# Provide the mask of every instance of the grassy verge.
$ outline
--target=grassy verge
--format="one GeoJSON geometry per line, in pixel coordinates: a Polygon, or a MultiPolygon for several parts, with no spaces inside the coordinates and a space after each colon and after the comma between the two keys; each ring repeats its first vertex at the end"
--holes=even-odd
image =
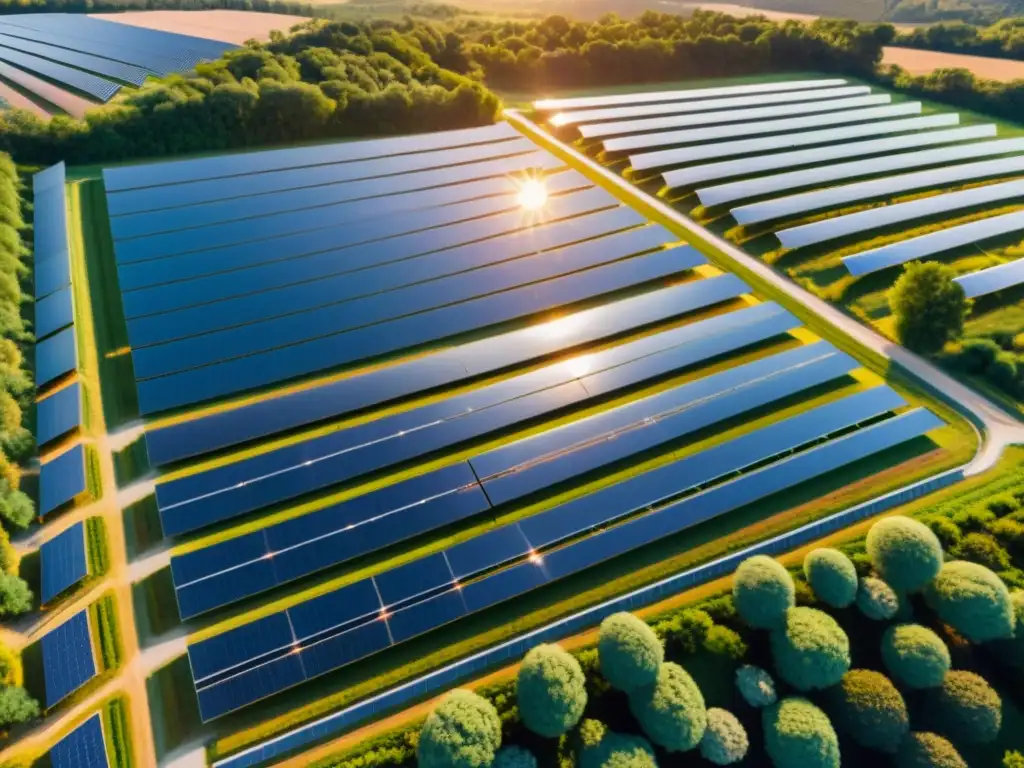
{"type": "Polygon", "coordinates": [[[106,522],[101,516],[89,517],[85,522],[86,549],[89,574],[90,578],[97,578],[103,575],[110,569],[110,556],[106,522]]]}
{"type": "Polygon", "coordinates": [[[95,646],[100,663],[100,674],[118,669],[122,664],[124,656],[124,651],[119,631],[115,599],[112,593],[101,597],[89,606],[89,610],[94,633],[93,637],[95,646]]]}
{"type": "Polygon", "coordinates": [[[109,764],[109,768],[133,768],[135,764],[132,748],[131,737],[130,711],[125,697],[119,696],[108,701],[102,711],[103,724],[109,764]]]}
{"type": "Polygon", "coordinates": [[[145,440],[141,437],[122,449],[112,454],[116,481],[119,487],[123,487],[145,475],[150,469],[145,440]]]}
{"type": "Polygon", "coordinates": [[[86,486],[87,492],[91,500],[97,500],[101,498],[102,494],[102,481],[99,455],[97,449],[92,445],[86,445],[84,450],[85,456],[86,486]]]}

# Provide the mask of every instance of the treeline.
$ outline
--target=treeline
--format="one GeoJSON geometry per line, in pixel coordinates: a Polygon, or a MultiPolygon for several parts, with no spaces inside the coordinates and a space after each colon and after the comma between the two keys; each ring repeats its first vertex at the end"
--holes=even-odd
{"type": "MultiPolygon", "coordinates": [[[[996,23],[986,27],[979,27],[964,23],[948,23],[919,28],[896,37],[893,44],[901,46],[944,52],[1013,59],[1024,59],[1024,17],[1002,18],[996,23]]],[[[1024,15],[1024,6],[1020,11],[1024,15]]]]}
{"type": "Polygon", "coordinates": [[[312,4],[279,0],[57,0],[0,0],[0,15],[47,12],[52,13],[87,13],[150,10],[199,10],[222,9],[276,13],[313,17],[318,14],[312,4]]]}
{"type": "Polygon", "coordinates": [[[992,24],[1000,19],[1024,15],[1024,2],[1020,0],[900,0],[893,4],[886,2],[887,8],[882,18],[888,21],[910,23],[959,22],[982,26],[992,24]]]}

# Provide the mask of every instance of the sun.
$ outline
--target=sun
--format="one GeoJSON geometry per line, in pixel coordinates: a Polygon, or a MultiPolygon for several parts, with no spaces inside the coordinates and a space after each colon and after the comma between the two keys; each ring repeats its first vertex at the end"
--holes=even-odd
{"type": "Polygon", "coordinates": [[[520,205],[523,209],[530,211],[537,211],[544,207],[548,198],[548,194],[543,181],[536,179],[528,179],[520,184],[519,190],[517,198],[520,205]]]}

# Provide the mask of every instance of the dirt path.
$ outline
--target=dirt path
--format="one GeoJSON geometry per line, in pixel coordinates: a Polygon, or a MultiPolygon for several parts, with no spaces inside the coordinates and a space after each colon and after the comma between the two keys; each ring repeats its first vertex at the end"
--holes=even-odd
{"type": "Polygon", "coordinates": [[[1016,61],[1004,59],[937,52],[897,47],[885,47],[884,52],[883,65],[897,65],[916,75],[929,73],[940,68],[964,68],[970,70],[977,77],[1005,82],[1024,78],[1024,61],[1016,61]]]}

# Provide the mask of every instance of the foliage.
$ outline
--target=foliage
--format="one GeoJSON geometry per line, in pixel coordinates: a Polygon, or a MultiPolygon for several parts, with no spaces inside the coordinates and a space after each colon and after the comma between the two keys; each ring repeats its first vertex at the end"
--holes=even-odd
{"type": "Polygon", "coordinates": [[[994,537],[985,533],[971,532],[963,540],[952,549],[950,554],[955,558],[976,563],[996,571],[1005,570],[1011,568],[1011,561],[1009,553],[999,544],[994,537]]]}
{"type": "Polygon", "coordinates": [[[587,704],[586,681],[579,663],[575,658],[556,645],[538,645],[528,653],[520,666],[517,683],[517,698],[520,716],[525,726],[539,735],[551,738],[562,735],[577,724],[587,704]]]}
{"type": "Polygon", "coordinates": [[[691,676],[679,664],[663,663],[659,668],[654,684],[631,691],[629,699],[630,708],[648,737],[655,743],[672,752],[687,751],[697,746],[704,735],[707,723],[707,715],[703,695],[691,676]]]}
{"type": "Polygon", "coordinates": [[[909,715],[903,697],[890,680],[879,672],[866,669],[854,669],[845,674],[839,685],[829,691],[830,702],[835,712],[834,722],[861,746],[895,754],[909,730],[909,715]]]}
{"type": "Polygon", "coordinates": [[[33,594],[24,580],[16,575],[5,573],[0,573],[0,616],[5,617],[24,613],[32,608],[33,594]]]}
{"type": "Polygon", "coordinates": [[[964,561],[953,561],[943,565],[939,574],[929,586],[925,594],[928,605],[938,614],[941,619],[973,642],[982,642],[1012,636],[1015,617],[1006,585],[995,573],[981,565],[964,561]]]}
{"type": "Polygon", "coordinates": [[[827,605],[837,608],[844,608],[852,604],[856,598],[858,583],[857,571],[849,557],[838,550],[830,548],[817,548],[808,553],[803,562],[803,570],[808,582],[818,598],[827,605]]]}
{"type": "Polygon", "coordinates": [[[801,691],[826,688],[839,682],[850,667],[850,644],[847,635],[832,617],[816,608],[796,607],[787,611],[785,627],[771,634],[771,648],[776,670],[783,680],[801,691]]]}
{"type": "Polygon", "coordinates": [[[663,638],[667,647],[678,654],[692,654],[697,652],[704,644],[709,631],[715,626],[714,620],[707,612],[697,609],[686,609],[669,618],[658,622],[653,628],[656,634],[663,638]]]}
{"type": "Polygon", "coordinates": [[[592,720],[585,720],[580,726],[580,768],[657,768],[654,752],[649,743],[643,737],[612,732],[599,722],[592,720]]]}
{"type": "Polygon", "coordinates": [[[992,642],[991,647],[1001,661],[1015,667],[1024,668],[1024,591],[1016,590],[1010,596],[1015,618],[1013,638],[1001,639],[992,642]]]}
{"type": "Polygon", "coordinates": [[[962,334],[964,322],[970,311],[973,302],[967,298],[962,288],[953,280],[957,275],[949,266],[936,262],[912,262],[905,266],[902,274],[888,293],[889,305],[895,321],[895,332],[898,340],[909,349],[926,354],[940,351],[947,341],[953,340],[962,334]]]}
{"type": "Polygon", "coordinates": [[[1004,18],[989,26],[979,28],[972,23],[954,22],[940,23],[911,30],[897,37],[897,43],[901,46],[937,51],[999,58],[1024,59],[1024,26],[1016,18],[1004,18]]]}
{"type": "Polygon", "coordinates": [[[768,629],[778,627],[784,623],[787,610],[795,606],[795,589],[792,577],[784,567],[773,558],[761,554],[744,560],[737,569],[733,578],[733,599],[738,613],[747,623],[756,628],[768,629]]]}
{"type": "Polygon", "coordinates": [[[840,757],[838,739],[830,720],[819,708],[806,699],[798,697],[789,697],[762,710],[762,720],[765,736],[765,747],[776,768],[840,768],[840,757]]]}
{"type": "Polygon", "coordinates": [[[736,670],[736,684],[739,691],[747,703],[754,707],[764,707],[775,703],[777,698],[774,681],[769,673],[758,667],[751,665],[745,665],[736,670]]]}
{"type": "Polygon", "coordinates": [[[897,768],[968,768],[967,764],[953,745],[949,741],[935,733],[927,732],[911,732],[901,745],[896,758],[897,768]]]}
{"type": "Polygon", "coordinates": [[[1003,768],[1024,768],[1024,753],[1017,751],[1014,751],[1005,753],[1003,761],[1003,768]]]}
{"type": "Polygon", "coordinates": [[[497,754],[491,768],[537,768],[538,765],[536,757],[528,750],[522,747],[516,746],[507,746],[500,749],[497,754]]]}
{"type": "Polygon", "coordinates": [[[496,710],[492,704],[473,692],[458,689],[449,693],[425,720],[420,736],[417,753],[418,763],[422,768],[484,768],[492,763],[501,741],[501,725],[496,710]]]}
{"type": "Polygon", "coordinates": [[[729,711],[719,708],[708,708],[707,713],[707,726],[698,748],[703,758],[716,765],[729,765],[743,760],[749,748],[749,740],[745,729],[738,719],[729,711]]]}
{"type": "Polygon", "coordinates": [[[710,628],[705,637],[703,647],[712,654],[726,657],[738,661],[746,655],[748,649],[746,643],[738,632],[728,627],[721,625],[715,625],[710,628]]]}
{"type": "Polygon", "coordinates": [[[899,598],[895,591],[885,582],[880,579],[869,577],[861,578],[856,601],[857,608],[868,618],[877,621],[884,621],[893,618],[899,610],[900,604],[899,598]]]}
{"type": "Polygon", "coordinates": [[[901,624],[890,627],[883,636],[881,650],[883,660],[891,675],[906,685],[913,688],[930,688],[940,686],[951,666],[951,660],[949,650],[941,638],[929,628],[915,624],[901,624]]]}
{"type": "Polygon", "coordinates": [[[0,480],[0,518],[8,529],[25,530],[35,517],[35,508],[27,495],[19,490],[12,490],[4,481],[0,480]]]}
{"type": "Polygon", "coordinates": [[[606,618],[600,625],[598,640],[598,650],[601,672],[612,686],[627,692],[653,684],[658,676],[660,666],[664,659],[664,649],[662,643],[647,624],[632,614],[621,612],[606,618]]]}
{"type": "Polygon", "coordinates": [[[5,727],[15,724],[24,723],[38,716],[40,712],[39,704],[22,688],[18,686],[9,686],[0,688],[0,727],[5,727]]]}
{"type": "Polygon", "coordinates": [[[948,673],[942,686],[929,697],[930,713],[937,731],[949,737],[954,742],[968,744],[991,742],[997,737],[1001,726],[1001,701],[999,696],[986,680],[976,673],[964,670],[953,670],[948,673]]]}
{"type": "Polygon", "coordinates": [[[0,645],[0,686],[16,686],[22,684],[22,670],[21,661],[19,655],[5,645],[0,645]]]}
{"type": "Polygon", "coordinates": [[[909,592],[921,589],[938,574],[943,562],[943,555],[941,545],[934,533],[924,523],[902,516],[893,516],[882,519],[870,527],[866,540],[866,549],[874,568],[884,580],[898,592],[909,592]]]}

